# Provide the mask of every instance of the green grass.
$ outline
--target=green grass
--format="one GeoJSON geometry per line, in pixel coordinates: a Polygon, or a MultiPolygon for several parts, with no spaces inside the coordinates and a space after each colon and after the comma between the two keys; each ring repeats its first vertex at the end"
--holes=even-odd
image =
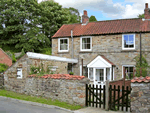
{"type": "Polygon", "coordinates": [[[44,104],[53,105],[61,107],[72,110],[75,110],[83,108],[82,106],[78,105],[71,105],[65,102],[61,102],[57,100],[54,100],[54,101],[51,99],[49,99],[41,97],[36,97],[23,94],[17,93],[11,91],[1,90],[0,88],[0,96],[2,96],[18,99],[28,101],[36,102],[44,104]]]}

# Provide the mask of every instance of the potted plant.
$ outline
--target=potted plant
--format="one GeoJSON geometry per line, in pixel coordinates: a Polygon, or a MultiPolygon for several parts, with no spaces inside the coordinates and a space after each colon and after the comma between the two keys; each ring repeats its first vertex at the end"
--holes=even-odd
{"type": "Polygon", "coordinates": [[[74,73],[73,72],[69,72],[70,75],[74,75],[74,73]]]}

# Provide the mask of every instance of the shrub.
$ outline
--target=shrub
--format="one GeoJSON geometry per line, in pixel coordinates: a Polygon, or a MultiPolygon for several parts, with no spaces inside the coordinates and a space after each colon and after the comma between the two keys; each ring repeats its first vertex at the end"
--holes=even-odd
{"type": "Polygon", "coordinates": [[[144,77],[147,76],[147,72],[149,71],[147,71],[149,67],[147,60],[143,57],[145,56],[142,56],[141,61],[141,66],[140,63],[140,56],[138,56],[135,58],[136,62],[136,75],[134,76],[140,77],[140,69],[142,73],[143,78],[144,77]]]}
{"type": "Polygon", "coordinates": [[[9,66],[5,64],[0,63],[0,73],[4,72],[9,66]]]}

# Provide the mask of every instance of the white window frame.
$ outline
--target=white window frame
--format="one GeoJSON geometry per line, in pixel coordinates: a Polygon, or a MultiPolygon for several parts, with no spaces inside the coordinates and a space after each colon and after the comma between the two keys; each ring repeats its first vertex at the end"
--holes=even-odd
{"type": "Polygon", "coordinates": [[[69,38],[59,38],[58,41],[58,52],[68,52],[69,50],[69,38]],[[60,50],[60,40],[63,39],[67,39],[68,43],[68,49],[66,50],[60,50]]]}
{"type": "MultiPolygon", "coordinates": [[[[134,67],[135,69],[135,65],[122,65],[122,78],[124,78],[123,75],[123,70],[124,72],[123,67],[134,67]]],[[[134,71],[134,70],[133,69],[133,71],[134,71]]]]}
{"type": "Polygon", "coordinates": [[[87,36],[85,37],[81,37],[80,40],[80,51],[92,51],[92,37],[91,36],[87,36]],[[82,49],[82,38],[90,38],[90,43],[91,41],[90,45],[90,49],[82,49]]]}
{"type": "Polygon", "coordinates": [[[135,48],[135,34],[122,34],[122,50],[134,50],[135,48]],[[124,35],[133,35],[134,41],[134,47],[132,48],[124,48],[124,35]]]}
{"type": "Polygon", "coordinates": [[[22,79],[23,75],[22,76],[22,68],[17,68],[17,79],[22,79]],[[20,73],[21,73],[19,78],[18,76],[18,71],[21,71],[20,73]]]}

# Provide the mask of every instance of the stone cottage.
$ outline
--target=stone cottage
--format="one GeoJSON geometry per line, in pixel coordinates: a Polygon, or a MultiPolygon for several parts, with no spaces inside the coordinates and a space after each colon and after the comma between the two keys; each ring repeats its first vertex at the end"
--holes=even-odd
{"type": "Polygon", "coordinates": [[[0,63],[5,64],[9,66],[13,65],[12,64],[12,60],[11,57],[9,57],[0,47],[0,63]]]}
{"type": "Polygon", "coordinates": [[[27,76],[29,75],[31,71],[31,67],[40,67],[40,69],[42,69],[46,72],[47,70],[52,72],[56,74],[66,74],[68,69],[67,68],[69,63],[73,64],[78,62],[78,60],[77,59],[73,59],[60,57],[47,55],[36,53],[30,52],[28,52],[15,63],[4,72],[4,80],[5,88],[9,90],[11,90],[15,89],[20,90],[24,89],[27,76]]]}
{"type": "Polygon", "coordinates": [[[87,76],[95,84],[104,84],[106,80],[115,80],[123,78],[124,72],[125,69],[128,74],[128,76],[130,79],[134,72],[134,68],[136,63],[134,58],[140,54],[140,38],[142,41],[142,54],[145,55],[148,62],[150,65],[150,14],[148,6],[146,2],[144,12],[145,18],[143,19],[138,18],[128,19],[122,19],[112,20],[93,22],[89,22],[89,18],[86,11],[84,11],[84,15],[82,17],[82,23],[63,25],[54,35],[52,39],[52,55],[75,59],[79,59],[77,64],[71,64],[73,72],[77,75],[82,75],[82,68],[83,70],[83,75],[87,76]],[[83,69],[82,66],[82,58],[83,60],[83,69]]]}

